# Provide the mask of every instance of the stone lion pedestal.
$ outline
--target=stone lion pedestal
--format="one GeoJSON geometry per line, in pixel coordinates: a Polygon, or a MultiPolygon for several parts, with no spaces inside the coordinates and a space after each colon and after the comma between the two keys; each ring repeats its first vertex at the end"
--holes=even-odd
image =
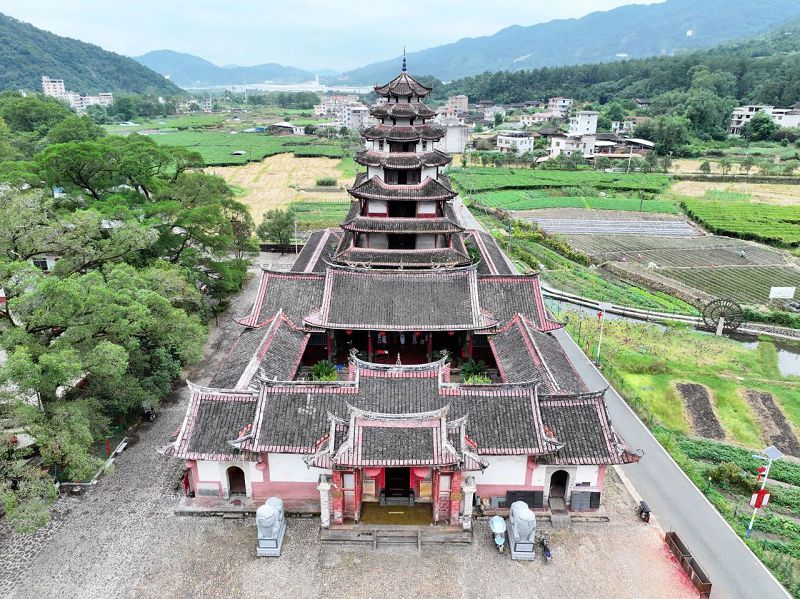
{"type": "Polygon", "coordinates": [[[286,525],[284,514],[283,501],[276,497],[272,497],[256,510],[256,520],[258,535],[256,554],[260,557],[276,557],[281,555],[282,544],[285,535],[286,525]]]}
{"type": "Polygon", "coordinates": [[[535,557],[535,542],[536,520],[535,514],[531,511],[526,503],[521,501],[511,503],[508,521],[508,539],[511,550],[511,556],[512,560],[533,560],[535,557]]]}

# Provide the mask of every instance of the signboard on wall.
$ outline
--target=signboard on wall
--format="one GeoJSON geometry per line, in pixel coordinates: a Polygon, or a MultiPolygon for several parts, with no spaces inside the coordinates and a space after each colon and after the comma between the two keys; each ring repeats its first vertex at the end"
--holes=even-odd
{"type": "Polygon", "coordinates": [[[422,480],[419,484],[419,498],[431,499],[432,485],[431,481],[422,480]]]}
{"type": "Polygon", "coordinates": [[[769,295],[769,299],[793,299],[795,295],[796,291],[796,287],[771,287],[769,295]]]}

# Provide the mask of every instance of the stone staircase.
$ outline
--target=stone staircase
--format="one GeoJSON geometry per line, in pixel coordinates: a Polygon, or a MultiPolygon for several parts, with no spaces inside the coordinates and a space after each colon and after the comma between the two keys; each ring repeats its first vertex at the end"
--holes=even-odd
{"type": "Polygon", "coordinates": [[[554,529],[569,529],[572,525],[572,520],[566,509],[566,505],[563,498],[553,497],[548,499],[551,513],[551,523],[554,529]]]}

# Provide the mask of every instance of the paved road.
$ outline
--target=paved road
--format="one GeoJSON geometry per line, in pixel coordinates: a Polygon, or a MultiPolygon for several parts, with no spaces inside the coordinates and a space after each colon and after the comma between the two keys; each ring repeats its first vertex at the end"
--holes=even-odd
{"type": "MultiPolygon", "coordinates": [[[[606,394],[608,409],[614,424],[632,449],[641,449],[645,452],[639,463],[625,466],[623,470],[641,496],[646,499],[663,530],[675,530],[684,541],[712,582],[712,598],[785,598],[790,596],[731,529],[705,497],[685,475],[619,395],[611,387],[606,394]]],[[[591,389],[599,389],[608,386],[607,382],[564,330],[555,333],[576,368],[591,389]]]]}

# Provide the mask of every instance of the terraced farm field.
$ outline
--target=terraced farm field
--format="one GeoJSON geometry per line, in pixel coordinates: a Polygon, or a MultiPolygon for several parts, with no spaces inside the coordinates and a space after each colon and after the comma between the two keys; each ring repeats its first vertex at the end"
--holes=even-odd
{"type": "Polygon", "coordinates": [[[640,200],[636,198],[620,197],[575,197],[550,195],[540,190],[502,190],[477,194],[471,197],[471,201],[476,202],[489,207],[512,211],[545,209],[550,208],[582,208],[602,210],[637,211],[659,213],[676,213],[676,207],[673,202],[656,200],[640,200]]]}
{"type": "Polygon", "coordinates": [[[189,130],[153,135],[152,139],[161,145],[183,146],[199,152],[207,165],[228,165],[243,164],[249,161],[259,161],[266,157],[284,153],[295,153],[295,155],[308,157],[319,156],[341,158],[343,154],[341,146],[334,144],[327,144],[315,137],[305,136],[270,136],[254,133],[231,133],[219,131],[205,131],[189,130]],[[232,155],[233,152],[246,152],[242,155],[232,155]]]}
{"type": "Polygon", "coordinates": [[[345,217],[350,207],[350,202],[346,201],[312,202],[299,201],[293,202],[288,206],[296,213],[298,230],[311,231],[325,228],[338,226],[345,217]]]}
{"type": "Polygon", "coordinates": [[[637,213],[621,211],[566,208],[564,209],[546,209],[514,213],[517,217],[537,224],[545,233],[571,236],[580,235],[615,235],[677,237],[692,237],[701,235],[700,231],[682,219],[668,214],[648,213],[637,213]]]}
{"type": "Polygon", "coordinates": [[[630,173],[611,173],[592,171],[555,171],[497,168],[456,168],[449,171],[450,178],[461,190],[474,193],[494,190],[547,188],[585,186],[608,190],[657,192],[664,190],[669,185],[670,177],[665,175],[630,173]]]}
{"type": "Polygon", "coordinates": [[[760,204],[744,202],[721,202],[687,199],[682,204],[689,216],[703,224],[709,231],[786,247],[800,246],[800,206],[760,204]]]}
{"type": "Polygon", "coordinates": [[[710,268],[668,268],[660,270],[661,274],[682,282],[692,287],[703,290],[716,296],[747,304],[765,304],[768,300],[770,287],[776,286],[785,287],[800,287],[800,268],[789,266],[729,266],[710,268]]]}
{"type": "Polygon", "coordinates": [[[645,265],[653,262],[662,267],[755,266],[760,265],[782,266],[787,264],[787,257],[780,251],[752,242],[718,236],[709,236],[686,238],[669,238],[621,235],[576,235],[568,237],[569,245],[590,256],[597,262],[617,261],[639,263],[645,265]]]}

